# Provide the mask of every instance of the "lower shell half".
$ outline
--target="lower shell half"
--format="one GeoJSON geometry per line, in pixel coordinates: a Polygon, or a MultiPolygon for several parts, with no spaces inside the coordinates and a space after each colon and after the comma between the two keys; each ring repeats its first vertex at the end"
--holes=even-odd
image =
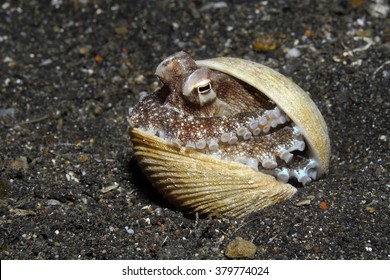
{"type": "Polygon", "coordinates": [[[197,213],[202,216],[213,217],[220,217],[225,216],[238,218],[291,197],[297,190],[289,184],[277,181],[274,177],[254,170],[240,163],[225,161],[211,157],[196,151],[178,147],[169,144],[161,138],[152,135],[134,127],[130,132],[134,147],[134,155],[143,171],[154,186],[171,204],[186,213],[192,214],[197,213]]]}

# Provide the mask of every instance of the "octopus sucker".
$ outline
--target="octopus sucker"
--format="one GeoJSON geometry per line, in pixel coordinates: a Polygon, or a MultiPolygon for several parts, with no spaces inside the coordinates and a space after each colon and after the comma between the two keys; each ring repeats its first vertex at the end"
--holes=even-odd
{"type": "Polygon", "coordinates": [[[138,162],[153,185],[174,205],[186,212],[203,214],[209,216],[226,216],[239,217],[291,197],[297,191],[288,181],[295,181],[303,185],[307,185],[327,172],[330,148],[326,124],[314,103],[304,91],[290,80],[278,73],[262,65],[245,60],[230,58],[218,58],[200,61],[194,61],[187,53],[179,52],[169,57],[158,65],[156,75],[162,83],[161,88],[143,98],[129,112],[130,133],[134,146],[134,154],[138,162]]]}

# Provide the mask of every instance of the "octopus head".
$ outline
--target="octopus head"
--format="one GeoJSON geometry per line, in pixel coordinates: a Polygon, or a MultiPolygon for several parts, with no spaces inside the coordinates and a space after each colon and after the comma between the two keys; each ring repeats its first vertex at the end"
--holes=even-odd
{"type": "Polygon", "coordinates": [[[210,69],[206,68],[199,68],[191,57],[186,52],[179,52],[170,56],[160,63],[155,72],[156,76],[160,79],[164,86],[168,87],[171,94],[179,94],[183,101],[189,105],[198,108],[211,104],[216,100],[217,96],[211,85],[210,69]]]}

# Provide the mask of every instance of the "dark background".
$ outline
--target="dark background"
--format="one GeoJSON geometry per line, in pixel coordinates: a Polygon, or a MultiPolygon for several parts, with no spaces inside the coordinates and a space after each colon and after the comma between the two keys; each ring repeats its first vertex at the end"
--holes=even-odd
{"type": "Polygon", "coordinates": [[[0,4],[0,258],[6,259],[224,259],[227,244],[236,237],[241,237],[257,245],[256,259],[390,259],[390,226],[389,133],[390,27],[386,0],[381,12],[375,12],[374,1],[229,1],[211,4],[201,0],[185,1],[112,1],[106,0],[74,1],[4,1],[0,4]],[[262,63],[290,77],[304,89],[310,92],[329,126],[332,149],[330,171],[327,177],[301,188],[292,199],[250,215],[243,219],[196,220],[186,217],[164,202],[145,179],[132,159],[132,147],[127,131],[126,115],[129,107],[135,105],[141,91],[151,92],[159,85],[153,74],[158,63],[167,56],[182,49],[197,59],[219,56],[235,56],[262,63]],[[298,57],[290,57],[287,52],[295,47],[300,53],[298,57]]]}

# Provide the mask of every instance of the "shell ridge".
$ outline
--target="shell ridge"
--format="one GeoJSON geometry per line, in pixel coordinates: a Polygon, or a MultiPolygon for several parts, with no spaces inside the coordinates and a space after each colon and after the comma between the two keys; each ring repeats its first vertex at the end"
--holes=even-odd
{"type": "Polygon", "coordinates": [[[153,184],[167,199],[180,207],[190,208],[190,212],[197,211],[204,214],[213,212],[221,214],[227,212],[234,217],[242,217],[246,211],[233,214],[235,205],[245,205],[251,209],[255,206],[257,210],[276,202],[275,196],[282,198],[291,197],[295,192],[295,188],[288,184],[284,184],[277,181],[271,176],[257,172],[242,164],[211,158],[204,154],[195,151],[188,153],[184,150],[177,149],[168,145],[166,141],[134,127],[130,132],[132,140],[138,145],[134,150],[139,163],[143,168],[146,175],[153,184]],[[242,199],[242,195],[257,197],[260,202],[250,203],[242,199]],[[215,171],[215,167],[209,168],[216,163],[220,170],[209,175],[206,174],[211,170],[215,171]],[[198,166],[194,170],[188,171],[190,167],[198,166]],[[182,185],[182,180],[186,182],[182,185]],[[179,188],[178,185],[184,186],[179,188]]]}

